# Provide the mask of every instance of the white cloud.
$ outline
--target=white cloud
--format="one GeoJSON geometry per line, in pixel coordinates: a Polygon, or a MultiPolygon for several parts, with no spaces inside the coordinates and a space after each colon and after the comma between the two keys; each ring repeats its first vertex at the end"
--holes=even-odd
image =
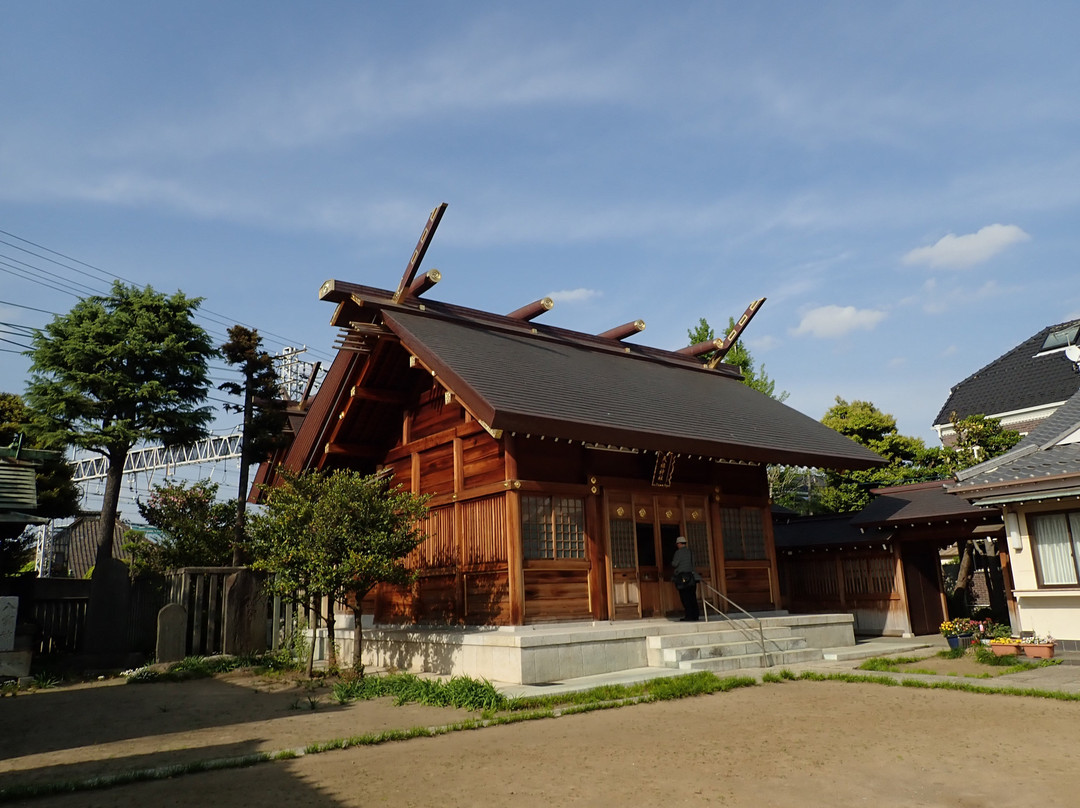
{"type": "Polygon", "coordinates": [[[982,228],[975,233],[960,236],[950,233],[943,237],[933,245],[914,249],[903,257],[904,264],[922,264],[933,268],[964,269],[988,260],[1012,244],[1029,240],[1030,236],[1017,225],[992,224],[982,228]]]}
{"type": "Polygon", "coordinates": [[[990,279],[977,288],[973,289],[963,286],[951,289],[938,289],[938,283],[927,284],[922,304],[923,310],[928,314],[942,314],[948,312],[970,307],[972,304],[999,296],[1005,292],[996,281],[990,279]]]}
{"type": "Polygon", "coordinates": [[[551,292],[548,296],[557,303],[566,303],[571,304],[587,302],[597,297],[603,296],[601,291],[584,288],[578,288],[571,290],[566,290],[551,292]]]}
{"type": "Polygon", "coordinates": [[[804,334],[820,338],[836,338],[857,330],[872,330],[888,315],[884,311],[868,309],[857,309],[852,306],[843,307],[834,305],[827,305],[808,311],[792,333],[797,336],[804,334]]]}

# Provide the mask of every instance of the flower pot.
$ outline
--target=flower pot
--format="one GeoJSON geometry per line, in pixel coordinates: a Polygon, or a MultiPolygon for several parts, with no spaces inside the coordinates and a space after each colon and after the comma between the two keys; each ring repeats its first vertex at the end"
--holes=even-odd
{"type": "Polygon", "coordinates": [[[1017,644],[1002,644],[991,644],[990,647],[995,656],[1003,656],[1018,655],[1021,647],[1017,644]]]}
{"type": "Polygon", "coordinates": [[[1053,657],[1055,648],[1054,643],[1022,643],[1021,647],[1028,658],[1048,659],[1053,657]]]}
{"type": "Polygon", "coordinates": [[[968,648],[971,644],[972,634],[962,634],[964,635],[947,636],[946,639],[951,649],[968,648]]]}

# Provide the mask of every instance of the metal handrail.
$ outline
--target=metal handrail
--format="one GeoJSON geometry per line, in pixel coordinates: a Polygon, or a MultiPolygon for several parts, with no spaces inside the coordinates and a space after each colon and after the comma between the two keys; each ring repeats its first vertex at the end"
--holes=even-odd
{"type": "MultiPolygon", "coordinates": [[[[727,603],[734,607],[757,625],[758,633],[758,641],[760,645],[764,666],[768,667],[772,666],[771,658],[766,649],[766,641],[762,621],[747,611],[742,607],[705,581],[698,581],[699,585],[709,592],[716,594],[727,603]]],[[[706,598],[703,598],[705,621],[708,622],[708,609],[711,608],[731,623],[735,629],[745,634],[747,629],[736,624],[733,618],[706,598]]]]}

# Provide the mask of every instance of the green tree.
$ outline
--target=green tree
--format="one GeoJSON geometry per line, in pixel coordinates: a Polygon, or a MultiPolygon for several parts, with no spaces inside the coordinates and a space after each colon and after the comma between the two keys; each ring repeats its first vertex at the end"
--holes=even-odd
{"type": "Polygon", "coordinates": [[[123,625],[115,624],[126,605],[118,592],[128,572],[113,565],[113,535],[124,465],[130,450],[140,442],[159,442],[167,446],[188,445],[205,436],[213,413],[204,403],[209,389],[208,360],[217,353],[208,336],[192,319],[200,301],[177,292],[171,296],[115,282],[109,294],[82,299],[66,314],[57,316],[32,338],[31,373],[26,394],[32,434],[49,446],[66,445],[101,454],[108,462],[87,628],[88,646],[103,651],[121,651],[123,625]]]}
{"type": "Polygon", "coordinates": [[[826,487],[821,493],[821,503],[827,512],[839,513],[860,510],[871,501],[870,488],[903,484],[940,477],[947,472],[938,450],[928,449],[922,439],[899,434],[894,416],[880,410],[870,402],[856,400],[849,402],[838,396],[835,403],[822,418],[822,423],[874,451],[888,461],[887,465],[873,469],[843,472],[831,471],[826,472],[826,487]]]}
{"type": "Polygon", "coordinates": [[[325,597],[330,604],[323,615],[331,640],[330,665],[338,664],[333,641],[335,626],[334,605],[347,600],[355,616],[353,662],[356,666],[361,658],[362,600],[377,583],[407,583],[413,576],[403,563],[406,556],[423,540],[422,521],[426,511],[426,498],[399,488],[391,488],[385,479],[348,470],[295,474],[279,468],[280,486],[266,489],[265,511],[251,519],[250,546],[254,568],[272,574],[271,590],[283,596],[313,598],[317,604],[325,597]]]}
{"type": "MultiPolygon", "coordinates": [[[[1003,428],[999,419],[987,417],[983,414],[974,414],[960,420],[954,411],[950,419],[955,435],[955,442],[950,446],[939,450],[943,463],[952,474],[1009,451],[1022,438],[1018,432],[1003,428]]],[[[965,610],[969,608],[971,590],[975,571],[976,544],[968,538],[957,542],[959,561],[956,579],[952,592],[954,596],[962,598],[965,610]]]]}
{"type": "Polygon", "coordinates": [[[943,463],[954,473],[1005,453],[1014,447],[1022,437],[1018,432],[1003,428],[999,419],[988,417],[983,414],[974,414],[958,420],[954,411],[950,419],[955,435],[955,441],[952,446],[941,450],[943,463]]]}
{"type": "Polygon", "coordinates": [[[280,399],[278,379],[272,356],[261,349],[261,339],[256,331],[236,324],[228,330],[229,341],[220,348],[226,362],[231,365],[238,365],[243,378],[243,383],[227,382],[219,385],[219,389],[242,398],[242,404],[226,407],[241,413],[243,418],[238,493],[233,532],[232,566],[238,566],[244,562],[245,548],[246,503],[249,491],[249,470],[251,464],[267,459],[273,450],[282,445],[286,418],[284,402],[280,399]]]}
{"type": "MultiPolygon", "coordinates": [[[[103,455],[109,462],[100,524],[109,526],[115,522],[124,461],[132,447],[143,441],[160,442],[167,446],[188,445],[205,436],[213,413],[204,403],[209,389],[207,360],[217,354],[204,330],[192,318],[201,300],[185,297],[180,291],[168,297],[148,287],[141,289],[115,282],[109,295],[81,299],[67,314],[57,316],[33,338],[31,375],[26,392],[31,432],[49,446],[72,446],[103,455]]],[[[111,558],[112,531],[103,530],[96,559],[111,558]]]]}
{"type": "Polygon", "coordinates": [[[232,542],[235,507],[233,503],[217,501],[218,484],[205,481],[191,483],[170,481],[155,486],[147,500],[138,502],[139,512],[147,524],[161,531],[162,537],[157,541],[150,541],[142,531],[128,531],[125,544],[132,552],[132,575],[136,576],[144,572],[162,573],[170,569],[187,566],[226,566],[232,557],[232,542]]]}
{"type": "MultiPolygon", "coordinates": [[[[776,394],[775,383],[768,375],[763,364],[758,366],[749,350],[745,346],[741,340],[737,340],[729,349],[723,360],[726,363],[738,367],[743,375],[743,383],[752,388],[780,402],[784,401],[790,396],[786,390],[776,394]]],[[[700,318],[697,326],[687,331],[690,345],[717,340],[717,335],[705,318],[700,318]]],[[[716,351],[711,351],[699,356],[706,363],[714,357],[716,351]]],[[[736,326],[735,318],[729,317],[727,334],[736,326]]]]}

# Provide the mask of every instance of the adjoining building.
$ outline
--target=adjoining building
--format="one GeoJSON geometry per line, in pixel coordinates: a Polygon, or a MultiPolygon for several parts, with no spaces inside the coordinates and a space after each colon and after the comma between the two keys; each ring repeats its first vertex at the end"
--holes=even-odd
{"type": "Polygon", "coordinates": [[[1014,630],[1052,637],[1063,650],[1080,651],[1080,393],[1076,393],[1007,453],[958,473],[948,491],[974,504],[1003,514],[1007,534],[1008,556],[1015,596],[1014,630]]]}
{"type": "Polygon", "coordinates": [[[781,587],[787,608],[798,613],[847,612],[855,616],[854,632],[865,635],[902,636],[934,634],[949,613],[941,560],[942,551],[969,539],[980,545],[975,580],[983,605],[1004,616],[1012,611],[1011,583],[1006,585],[1008,565],[1001,515],[996,511],[980,508],[947,493],[944,480],[873,489],[874,498],[861,512],[815,517],[778,516],[774,517],[781,587]]]}

